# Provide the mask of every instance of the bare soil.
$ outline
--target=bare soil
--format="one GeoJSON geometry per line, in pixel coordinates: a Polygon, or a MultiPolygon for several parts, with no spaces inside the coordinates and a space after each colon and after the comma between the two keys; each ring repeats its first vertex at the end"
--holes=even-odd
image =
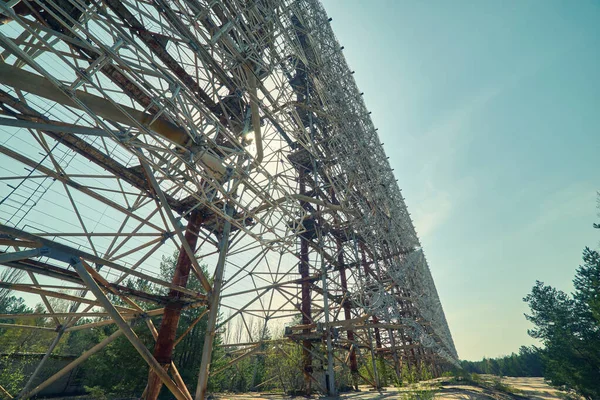
{"type": "MultiPolygon", "coordinates": [[[[521,377],[517,378],[503,378],[498,385],[498,378],[490,376],[481,376],[481,383],[466,383],[456,382],[449,378],[440,378],[401,388],[388,388],[383,392],[372,391],[366,386],[361,388],[360,392],[341,393],[336,399],[361,400],[388,399],[459,399],[482,400],[522,400],[527,399],[540,400],[577,399],[577,397],[570,396],[551,387],[544,382],[542,378],[521,377]]],[[[214,395],[213,399],[226,400],[275,400],[290,399],[294,397],[277,394],[254,393],[247,393],[243,394],[222,394],[214,395]]],[[[312,399],[335,399],[330,397],[311,396],[312,399]]],[[[298,399],[309,397],[296,397],[298,399]]]]}

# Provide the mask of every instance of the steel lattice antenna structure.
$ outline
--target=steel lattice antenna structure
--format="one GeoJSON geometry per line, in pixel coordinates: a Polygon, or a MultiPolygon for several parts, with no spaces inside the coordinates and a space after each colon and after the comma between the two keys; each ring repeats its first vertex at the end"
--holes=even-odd
{"type": "MultiPolygon", "coordinates": [[[[431,274],[389,162],[322,5],[316,0],[12,0],[1,2],[0,129],[0,225],[1,265],[23,272],[18,283],[0,282],[0,288],[37,295],[48,308],[42,316],[56,325],[56,337],[35,375],[66,332],[115,323],[118,330],[43,383],[33,386],[34,375],[19,397],[31,397],[123,334],[148,364],[150,373],[144,399],[156,399],[163,384],[179,399],[205,398],[209,371],[215,333],[233,319],[260,318],[264,330],[273,321],[288,321],[300,314],[299,323],[287,327],[284,340],[302,346],[305,389],[335,393],[334,367],[349,368],[353,377],[379,387],[376,358],[391,364],[399,376],[403,364],[427,363],[436,374],[458,358],[431,274]],[[181,311],[204,306],[208,325],[196,393],[190,394],[171,358],[181,311]],[[158,267],[161,256],[180,252],[172,283],[160,278],[158,267]],[[156,340],[153,353],[147,350],[132,329],[133,323],[145,323],[156,340]],[[168,289],[168,297],[125,286],[128,276],[168,289]],[[72,304],[67,313],[53,310],[50,298],[60,298],[72,304]],[[374,377],[360,376],[358,364],[372,361],[374,377]],[[204,290],[200,293],[186,288],[189,276],[196,276],[204,290]],[[140,301],[156,304],[150,311],[142,311],[140,301]],[[159,326],[154,326],[151,316],[163,316],[159,326]],[[93,318],[93,323],[81,323],[81,318],[93,318]]],[[[246,343],[229,343],[243,359],[264,346],[277,346],[281,339],[265,343],[249,330],[246,343]]],[[[33,326],[1,324],[5,328],[24,329],[33,326]]]]}

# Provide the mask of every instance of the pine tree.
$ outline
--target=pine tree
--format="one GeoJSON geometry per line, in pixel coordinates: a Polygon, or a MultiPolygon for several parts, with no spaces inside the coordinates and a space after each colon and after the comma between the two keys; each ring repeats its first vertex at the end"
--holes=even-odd
{"type": "Polygon", "coordinates": [[[577,270],[574,280],[575,293],[570,295],[537,281],[530,294],[524,298],[531,308],[531,314],[525,317],[534,324],[534,328],[528,331],[531,336],[542,341],[546,348],[542,353],[544,365],[544,375],[553,385],[576,391],[587,399],[600,399],[600,326],[600,254],[596,251],[586,248],[583,253],[584,264],[577,270]]]}

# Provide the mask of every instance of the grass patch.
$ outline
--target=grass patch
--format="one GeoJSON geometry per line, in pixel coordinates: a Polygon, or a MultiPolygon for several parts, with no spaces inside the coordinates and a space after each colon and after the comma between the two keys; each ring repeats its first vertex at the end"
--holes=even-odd
{"type": "Polygon", "coordinates": [[[431,400],[435,398],[435,395],[436,391],[434,390],[415,390],[408,393],[404,393],[401,398],[401,399],[406,400],[431,400]]]}
{"type": "Polygon", "coordinates": [[[503,382],[501,376],[487,375],[481,375],[474,373],[470,373],[463,370],[455,370],[452,377],[448,382],[449,384],[469,385],[504,393],[509,395],[518,394],[520,391],[513,387],[503,382]]]}

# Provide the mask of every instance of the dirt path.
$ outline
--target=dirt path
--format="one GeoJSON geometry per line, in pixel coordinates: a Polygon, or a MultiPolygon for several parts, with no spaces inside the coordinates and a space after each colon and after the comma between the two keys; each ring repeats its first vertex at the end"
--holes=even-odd
{"type": "Polygon", "coordinates": [[[509,377],[503,379],[503,382],[523,393],[530,399],[565,399],[565,394],[551,387],[544,382],[543,378],[515,378],[509,377]]]}
{"type": "MultiPolygon", "coordinates": [[[[493,385],[494,377],[482,376],[482,385],[476,385],[451,383],[449,379],[437,379],[408,387],[396,388],[389,388],[382,392],[371,392],[368,387],[361,387],[362,391],[358,392],[343,393],[338,398],[313,396],[312,399],[337,399],[360,400],[389,399],[459,399],[482,400],[523,400],[527,399],[540,400],[565,400],[565,394],[553,389],[544,382],[542,378],[503,378],[500,385],[493,385]]],[[[233,395],[223,394],[215,395],[214,399],[225,400],[278,400],[289,399],[293,397],[276,394],[246,393],[233,395]]],[[[306,399],[306,397],[295,397],[299,399],[306,399]]]]}

